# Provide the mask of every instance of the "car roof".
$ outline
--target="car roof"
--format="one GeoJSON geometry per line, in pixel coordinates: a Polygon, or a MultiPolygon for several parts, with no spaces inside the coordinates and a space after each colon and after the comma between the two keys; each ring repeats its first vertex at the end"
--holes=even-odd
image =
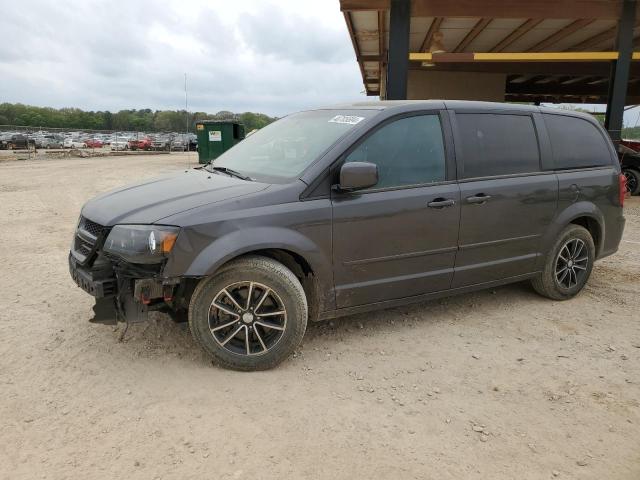
{"type": "Polygon", "coordinates": [[[582,112],[578,112],[566,109],[547,107],[516,103],[493,102],[481,101],[453,100],[397,100],[365,101],[339,104],[313,109],[314,110],[323,110],[327,109],[336,110],[387,110],[391,109],[397,112],[407,111],[411,111],[419,109],[431,109],[442,108],[450,110],[462,110],[487,111],[498,112],[502,111],[535,112],[573,116],[584,118],[588,118],[593,120],[593,116],[588,113],[582,112]]]}

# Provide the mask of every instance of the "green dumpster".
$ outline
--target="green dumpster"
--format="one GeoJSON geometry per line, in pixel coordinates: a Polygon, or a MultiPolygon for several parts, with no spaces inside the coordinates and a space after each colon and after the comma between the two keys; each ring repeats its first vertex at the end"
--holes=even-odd
{"type": "Polygon", "coordinates": [[[196,122],[196,128],[198,144],[199,163],[205,164],[213,160],[240,141],[245,138],[245,132],[244,125],[238,121],[230,120],[204,120],[196,122]]]}

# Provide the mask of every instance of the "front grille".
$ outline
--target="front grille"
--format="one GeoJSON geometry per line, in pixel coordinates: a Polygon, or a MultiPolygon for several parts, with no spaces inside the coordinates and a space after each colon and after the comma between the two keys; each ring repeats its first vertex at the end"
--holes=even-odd
{"type": "Polygon", "coordinates": [[[82,216],[80,220],[78,228],[82,229],[96,237],[98,237],[103,231],[104,227],[82,216]]]}
{"type": "Polygon", "coordinates": [[[102,239],[106,228],[82,216],[79,221],[74,241],[73,249],[77,260],[84,264],[89,263],[99,245],[98,244],[102,239]]]}

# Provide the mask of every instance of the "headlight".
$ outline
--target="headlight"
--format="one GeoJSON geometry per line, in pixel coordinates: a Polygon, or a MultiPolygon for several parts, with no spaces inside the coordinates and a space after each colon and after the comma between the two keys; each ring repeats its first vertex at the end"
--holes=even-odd
{"type": "Polygon", "coordinates": [[[158,263],[168,256],[173,248],[180,229],[176,227],[147,225],[116,225],[109,234],[105,243],[104,251],[118,256],[131,263],[148,264],[158,263]]]}

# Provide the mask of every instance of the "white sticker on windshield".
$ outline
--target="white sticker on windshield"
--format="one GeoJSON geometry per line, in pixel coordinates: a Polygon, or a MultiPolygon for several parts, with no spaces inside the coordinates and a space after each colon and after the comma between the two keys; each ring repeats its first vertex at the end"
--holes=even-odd
{"type": "Polygon", "coordinates": [[[331,123],[337,123],[354,125],[359,123],[360,121],[364,120],[364,117],[344,115],[337,115],[328,121],[331,123]]]}

